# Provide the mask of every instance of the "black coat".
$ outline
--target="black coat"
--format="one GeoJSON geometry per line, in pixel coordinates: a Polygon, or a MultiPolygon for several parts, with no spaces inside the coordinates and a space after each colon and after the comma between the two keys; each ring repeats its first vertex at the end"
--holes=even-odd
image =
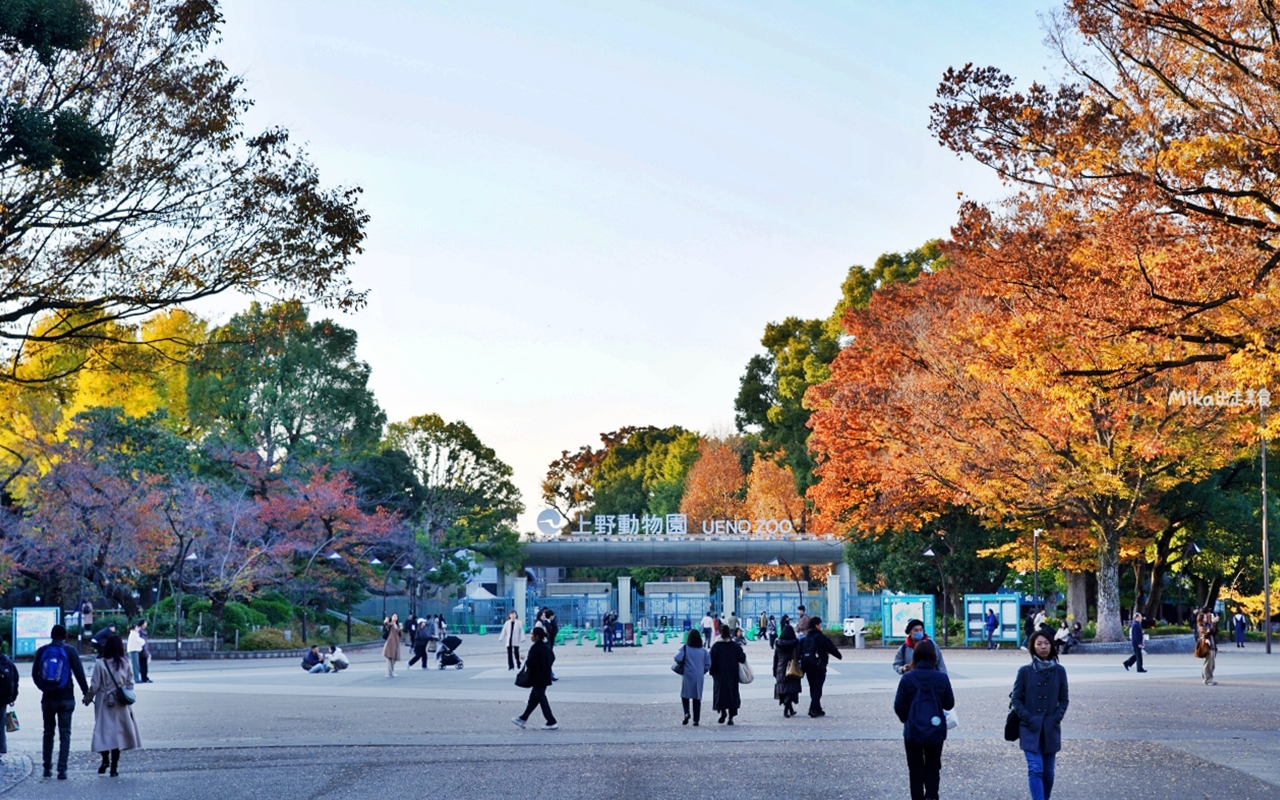
{"type": "Polygon", "coordinates": [[[739,689],[739,679],[738,664],[746,661],[745,653],[740,645],[731,641],[719,640],[711,648],[711,666],[710,673],[714,679],[713,706],[715,711],[737,710],[741,704],[739,689]]]}
{"type": "Polygon", "coordinates": [[[1028,664],[1019,669],[1012,694],[1012,708],[1020,719],[1020,748],[1024,751],[1052,754],[1061,750],[1061,722],[1066,713],[1069,701],[1066,670],[1058,663],[1053,670],[1036,671],[1033,664],[1028,664]]]}
{"type": "Polygon", "coordinates": [[[784,640],[779,639],[775,645],[773,667],[773,672],[775,679],[775,692],[781,701],[785,702],[788,698],[794,703],[802,689],[802,683],[800,678],[787,678],[785,673],[788,665],[792,659],[798,656],[798,641],[794,639],[784,640]]]}
{"type": "MultiPolygon", "coordinates": [[[[922,687],[926,686],[932,689],[935,696],[944,710],[952,710],[955,706],[954,694],[947,674],[936,669],[931,663],[923,662],[901,676],[894,702],[894,712],[904,724],[904,739],[910,739],[910,731],[907,725],[912,703],[922,687]]],[[[946,738],[945,723],[942,728],[942,739],[946,738]]]]}
{"type": "Polygon", "coordinates": [[[802,654],[806,652],[812,653],[816,651],[818,658],[818,665],[814,668],[807,668],[806,671],[815,671],[821,674],[825,674],[829,660],[829,656],[834,655],[838,660],[842,660],[842,655],[828,637],[821,630],[812,629],[800,642],[802,654]]]}
{"type": "Polygon", "coordinates": [[[552,648],[544,641],[536,642],[530,647],[526,658],[525,665],[532,686],[545,688],[552,684],[552,668],[555,658],[552,648]]]}

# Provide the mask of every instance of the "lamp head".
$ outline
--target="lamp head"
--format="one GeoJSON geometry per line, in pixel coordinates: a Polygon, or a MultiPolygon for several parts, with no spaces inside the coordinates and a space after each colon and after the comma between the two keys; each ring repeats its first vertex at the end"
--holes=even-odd
{"type": "Polygon", "coordinates": [[[923,551],[922,556],[927,557],[935,557],[936,553],[930,545],[923,551]]]}
{"type": "Polygon", "coordinates": [[[382,565],[383,562],[375,556],[375,557],[368,562],[372,566],[377,566],[382,565]]]}
{"type": "Polygon", "coordinates": [[[775,557],[768,562],[767,563],[768,566],[780,566],[780,561],[778,557],[775,557]]]}

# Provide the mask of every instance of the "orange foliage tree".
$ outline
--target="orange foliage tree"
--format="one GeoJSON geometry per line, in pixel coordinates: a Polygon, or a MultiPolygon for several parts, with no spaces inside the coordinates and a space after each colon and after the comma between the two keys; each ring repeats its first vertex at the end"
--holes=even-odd
{"type": "Polygon", "coordinates": [[[700,456],[689,471],[680,508],[681,513],[688,515],[689,532],[700,532],[712,519],[737,520],[742,518],[745,510],[743,499],[746,479],[738,452],[728,442],[704,439],[699,444],[700,456]]]}

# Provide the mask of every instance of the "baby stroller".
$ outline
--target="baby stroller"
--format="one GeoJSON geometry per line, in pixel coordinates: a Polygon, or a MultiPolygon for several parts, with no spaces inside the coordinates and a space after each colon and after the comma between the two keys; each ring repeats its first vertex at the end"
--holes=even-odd
{"type": "Polygon", "coordinates": [[[439,643],[437,651],[437,659],[439,663],[439,669],[443,670],[448,666],[454,666],[459,670],[463,669],[464,664],[462,659],[456,655],[456,651],[463,641],[457,636],[447,635],[439,643]]]}

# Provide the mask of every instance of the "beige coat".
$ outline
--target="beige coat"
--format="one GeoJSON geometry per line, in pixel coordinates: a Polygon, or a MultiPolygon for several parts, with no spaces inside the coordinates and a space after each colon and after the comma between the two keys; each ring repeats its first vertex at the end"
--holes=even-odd
{"type": "Polygon", "coordinates": [[[383,658],[395,661],[399,661],[401,657],[400,632],[398,628],[394,626],[390,626],[383,650],[383,658]]]}
{"type": "Polygon", "coordinates": [[[134,689],[134,682],[131,664],[126,659],[121,669],[115,669],[104,659],[98,659],[95,663],[88,696],[94,703],[95,722],[91,746],[92,751],[99,753],[115,749],[126,750],[142,747],[140,735],[131,706],[118,703],[115,697],[116,682],[122,687],[134,689]]]}

